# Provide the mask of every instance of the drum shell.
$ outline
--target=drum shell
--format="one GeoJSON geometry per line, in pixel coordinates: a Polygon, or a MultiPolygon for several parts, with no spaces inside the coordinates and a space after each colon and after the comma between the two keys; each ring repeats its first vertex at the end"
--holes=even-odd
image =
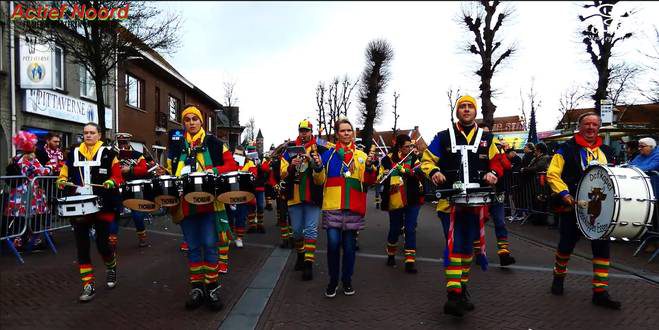
{"type": "MultiPolygon", "coordinates": [[[[182,182],[183,194],[185,196],[191,193],[204,193],[209,195],[208,203],[213,202],[215,196],[216,176],[208,173],[204,173],[203,175],[187,175],[182,178],[182,182]]],[[[206,203],[197,203],[200,204],[208,204],[206,203]]]]}
{"type": "Polygon", "coordinates": [[[83,216],[97,213],[101,211],[102,205],[101,199],[95,195],[77,195],[57,199],[57,205],[58,215],[61,217],[81,217],[83,216]]]}
{"type": "Polygon", "coordinates": [[[165,206],[173,206],[177,205],[180,201],[182,190],[182,183],[181,179],[174,177],[157,177],[152,180],[157,203],[163,204],[165,206]],[[168,203],[164,203],[165,200],[168,203]]]}
{"type": "Polygon", "coordinates": [[[577,188],[576,198],[577,204],[574,210],[578,226],[587,239],[607,239],[638,240],[644,235],[651,223],[654,211],[654,202],[655,196],[649,177],[639,169],[634,167],[611,167],[603,165],[597,165],[587,168],[577,188]],[[599,202],[595,200],[594,192],[601,198],[599,202]]]}
{"type": "Polygon", "coordinates": [[[245,192],[244,198],[235,201],[236,204],[247,202],[254,198],[255,190],[255,179],[252,173],[248,172],[231,172],[220,175],[217,179],[216,184],[216,192],[219,200],[225,193],[245,192]]]}
{"type": "Polygon", "coordinates": [[[132,210],[137,211],[150,212],[156,210],[155,201],[155,192],[151,180],[134,180],[125,182],[121,187],[121,197],[123,202],[122,204],[132,210]]]}

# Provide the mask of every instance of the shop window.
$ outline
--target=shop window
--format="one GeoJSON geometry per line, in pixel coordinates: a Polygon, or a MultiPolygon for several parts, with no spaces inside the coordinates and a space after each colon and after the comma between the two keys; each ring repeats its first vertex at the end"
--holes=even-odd
{"type": "Polygon", "coordinates": [[[179,99],[170,95],[169,98],[169,120],[177,122],[181,121],[179,119],[180,101],[179,99]]]}
{"type": "Polygon", "coordinates": [[[54,69],[54,89],[64,90],[64,81],[65,83],[64,74],[65,62],[64,57],[64,53],[62,48],[58,46],[54,46],[54,61],[53,65],[54,69]]]}
{"type": "Polygon", "coordinates": [[[143,89],[143,81],[129,74],[126,74],[126,103],[130,106],[135,107],[133,108],[143,109],[142,99],[143,89]]]}

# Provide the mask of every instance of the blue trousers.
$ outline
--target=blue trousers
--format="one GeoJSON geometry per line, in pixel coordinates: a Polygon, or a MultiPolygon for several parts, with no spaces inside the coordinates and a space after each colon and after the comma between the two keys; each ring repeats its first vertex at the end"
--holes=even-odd
{"type": "MultiPolygon", "coordinates": [[[[458,209],[456,211],[454,224],[453,247],[453,253],[472,255],[473,251],[473,241],[479,237],[480,227],[478,214],[458,209]]],[[[450,213],[438,212],[438,215],[441,220],[444,231],[444,235],[448,244],[449,229],[450,223],[450,213]]]]}
{"type": "Polygon", "coordinates": [[[327,256],[330,280],[330,284],[334,285],[338,284],[339,274],[341,267],[340,263],[341,255],[341,247],[343,249],[341,281],[345,284],[351,284],[351,278],[354,272],[355,258],[356,231],[352,230],[348,230],[344,231],[338,228],[327,228],[327,239],[328,245],[327,256]]]}
{"type": "Polygon", "coordinates": [[[289,206],[288,209],[294,239],[312,239],[316,240],[318,236],[318,224],[321,212],[320,207],[310,203],[303,202],[299,204],[289,206]]]}
{"type": "Polygon", "coordinates": [[[218,253],[216,243],[218,239],[217,231],[215,223],[215,215],[212,211],[208,213],[196,214],[184,218],[181,223],[184,239],[188,244],[188,259],[190,263],[208,262],[216,265],[218,261],[218,253]]]}
{"type": "Polygon", "coordinates": [[[388,243],[392,244],[396,244],[401,233],[401,230],[404,225],[405,235],[405,249],[416,249],[416,231],[418,215],[420,210],[420,206],[415,205],[411,205],[400,209],[389,211],[390,225],[388,235],[388,243]]]}
{"type": "Polygon", "coordinates": [[[505,225],[504,218],[504,203],[494,203],[489,207],[489,211],[494,223],[495,230],[495,234],[497,239],[507,239],[508,235],[508,232],[505,225]]]}

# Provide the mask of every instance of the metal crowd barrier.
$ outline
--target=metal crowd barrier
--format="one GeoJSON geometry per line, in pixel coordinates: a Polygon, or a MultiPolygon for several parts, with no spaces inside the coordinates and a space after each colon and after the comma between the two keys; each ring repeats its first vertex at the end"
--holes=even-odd
{"type": "Polygon", "coordinates": [[[545,216],[550,214],[549,207],[549,203],[551,195],[551,191],[546,179],[546,172],[529,173],[513,172],[503,176],[503,184],[506,198],[505,202],[506,206],[510,211],[510,215],[507,219],[511,222],[519,222],[524,223],[533,215],[545,216]]]}
{"type": "Polygon", "coordinates": [[[16,245],[21,237],[27,230],[29,217],[27,205],[30,205],[30,200],[31,196],[27,177],[23,176],[0,176],[0,249],[4,243],[6,244],[21,264],[23,260],[17,250],[16,245]]]}
{"type": "MultiPolygon", "coordinates": [[[[646,172],[650,177],[655,196],[655,204],[653,221],[651,229],[644,235],[641,242],[638,247],[635,251],[633,255],[636,256],[652,241],[659,242],[659,203],[656,202],[659,198],[659,171],[646,172]]],[[[649,264],[653,259],[659,255],[659,247],[653,253],[648,260],[649,264]]]]}
{"type": "Polygon", "coordinates": [[[62,192],[56,188],[56,176],[39,176],[31,180],[24,176],[2,176],[0,180],[0,213],[2,217],[0,229],[0,248],[4,242],[16,257],[19,263],[25,263],[17,249],[18,237],[27,252],[31,251],[36,240],[40,236],[44,239],[53,252],[58,253],[50,237],[53,231],[67,228],[71,226],[68,220],[58,216],[57,209],[57,198],[62,197],[62,192]],[[31,236],[29,241],[22,240],[27,232],[31,236]],[[34,208],[32,202],[36,203],[34,208]]]}

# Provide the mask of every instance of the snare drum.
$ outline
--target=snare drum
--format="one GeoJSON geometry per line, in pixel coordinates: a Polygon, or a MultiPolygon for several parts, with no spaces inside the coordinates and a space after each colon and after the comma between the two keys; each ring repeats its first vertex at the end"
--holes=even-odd
{"type": "Polygon", "coordinates": [[[154,212],[157,208],[155,201],[155,194],[151,180],[133,180],[123,183],[120,188],[122,199],[122,204],[126,207],[134,211],[147,212],[154,212]]]}
{"type": "Polygon", "coordinates": [[[650,178],[641,170],[635,167],[611,167],[604,165],[591,165],[586,169],[577,189],[575,210],[578,227],[587,239],[591,240],[600,239],[620,240],[627,241],[640,239],[650,227],[654,210],[655,195],[652,188],[650,178]]]}
{"type": "Polygon", "coordinates": [[[191,204],[200,205],[212,203],[215,199],[215,180],[216,176],[209,173],[196,172],[183,176],[182,180],[184,199],[191,204]]]}
{"type": "Polygon", "coordinates": [[[255,179],[252,173],[241,171],[234,171],[223,174],[218,177],[217,183],[218,201],[228,204],[239,204],[246,203],[255,198],[255,179]]]}
{"type": "Polygon", "coordinates": [[[157,177],[152,180],[155,193],[155,202],[160,205],[164,207],[169,207],[178,205],[180,203],[181,187],[181,180],[174,176],[167,175],[163,175],[157,177]]]}
{"type": "Polygon", "coordinates": [[[68,197],[58,198],[57,203],[58,215],[61,217],[78,217],[96,213],[100,211],[102,207],[101,199],[96,195],[78,195],[68,197]]]}
{"type": "Polygon", "coordinates": [[[481,206],[490,204],[496,201],[496,195],[492,193],[488,192],[468,192],[467,193],[457,194],[449,197],[449,201],[453,204],[462,206],[471,207],[481,206]]]}

